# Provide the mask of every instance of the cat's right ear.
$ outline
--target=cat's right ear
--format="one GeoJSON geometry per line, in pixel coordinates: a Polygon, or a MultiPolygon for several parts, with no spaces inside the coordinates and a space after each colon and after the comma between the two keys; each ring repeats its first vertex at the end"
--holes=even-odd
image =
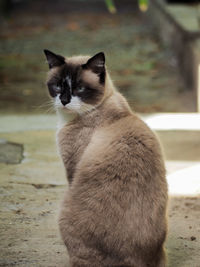
{"type": "Polygon", "coordinates": [[[55,54],[52,52],[48,50],[44,49],[44,51],[48,64],[50,69],[54,67],[57,67],[62,65],[65,64],[65,58],[62,56],[55,54]]]}
{"type": "Polygon", "coordinates": [[[91,69],[94,73],[101,74],[99,73],[105,72],[105,56],[103,52],[101,52],[97,54],[88,60],[86,64],[82,66],[85,68],[91,69]]]}

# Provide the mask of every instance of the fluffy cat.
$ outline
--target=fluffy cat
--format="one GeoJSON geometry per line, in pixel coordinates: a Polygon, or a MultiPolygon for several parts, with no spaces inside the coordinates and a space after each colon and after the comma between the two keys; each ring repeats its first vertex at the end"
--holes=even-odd
{"type": "Polygon", "coordinates": [[[105,58],[104,53],[99,53],[92,57],[82,56],[67,58],[53,53],[48,50],[44,50],[50,69],[48,76],[47,83],[51,97],[53,97],[56,110],[62,123],[57,135],[59,150],[66,170],[69,186],[63,202],[59,219],[60,232],[69,254],[71,267],[160,267],[166,266],[164,247],[167,229],[166,213],[167,201],[167,187],[164,163],[159,144],[154,134],[138,116],[132,112],[126,100],[114,87],[105,66],[105,58]],[[74,119],[67,123],[65,115],[70,112],[75,114],[74,119]]]}

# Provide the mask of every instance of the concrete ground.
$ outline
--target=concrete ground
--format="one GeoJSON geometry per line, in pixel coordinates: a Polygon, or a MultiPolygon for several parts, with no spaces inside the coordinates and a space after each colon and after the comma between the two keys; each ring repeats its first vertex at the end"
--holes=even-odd
{"type": "MultiPolygon", "coordinates": [[[[55,128],[56,120],[55,116],[48,116],[40,115],[16,117],[7,115],[0,118],[0,132],[0,139],[4,139],[24,145],[23,161],[19,164],[0,164],[0,230],[1,234],[0,247],[0,266],[53,266],[68,266],[67,254],[59,234],[57,221],[59,206],[65,192],[66,184],[63,167],[56,151],[55,140],[55,128]]],[[[144,116],[145,121],[156,131],[162,143],[165,152],[170,194],[168,218],[169,216],[169,232],[166,247],[167,247],[169,267],[200,267],[200,194],[200,132],[198,128],[199,115],[187,115],[185,125],[189,121],[194,121],[192,130],[181,128],[180,118],[172,114],[155,114],[151,116],[144,116]],[[158,129],[160,119],[166,125],[165,129],[158,129]],[[168,122],[177,120],[173,125],[168,122]]]]}

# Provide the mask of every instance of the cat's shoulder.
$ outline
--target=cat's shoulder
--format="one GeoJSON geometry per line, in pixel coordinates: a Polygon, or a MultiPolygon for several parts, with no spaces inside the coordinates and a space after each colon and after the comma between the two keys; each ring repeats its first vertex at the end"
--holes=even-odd
{"type": "Polygon", "coordinates": [[[115,122],[114,123],[109,125],[108,128],[123,132],[125,132],[129,131],[134,133],[139,132],[143,132],[147,133],[152,134],[152,131],[147,125],[137,114],[133,113],[132,113],[127,116],[123,117],[119,120],[115,122]]]}
{"type": "Polygon", "coordinates": [[[104,128],[100,129],[100,131],[96,133],[99,138],[98,139],[104,140],[108,140],[108,142],[115,143],[125,143],[134,144],[140,142],[144,144],[148,144],[148,146],[157,146],[158,142],[157,136],[155,134],[143,120],[137,115],[133,113],[111,124],[104,128]]]}

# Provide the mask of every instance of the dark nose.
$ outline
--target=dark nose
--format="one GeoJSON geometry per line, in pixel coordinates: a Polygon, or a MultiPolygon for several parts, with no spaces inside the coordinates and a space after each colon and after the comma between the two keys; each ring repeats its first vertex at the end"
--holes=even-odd
{"type": "Polygon", "coordinates": [[[66,90],[59,96],[61,97],[59,97],[61,102],[63,105],[64,106],[70,102],[71,100],[71,96],[69,91],[67,90],[66,90]]]}
{"type": "Polygon", "coordinates": [[[70,102],[65,99],[61,99],[61,102],[63,105],[64,106],[70,102]]]}

